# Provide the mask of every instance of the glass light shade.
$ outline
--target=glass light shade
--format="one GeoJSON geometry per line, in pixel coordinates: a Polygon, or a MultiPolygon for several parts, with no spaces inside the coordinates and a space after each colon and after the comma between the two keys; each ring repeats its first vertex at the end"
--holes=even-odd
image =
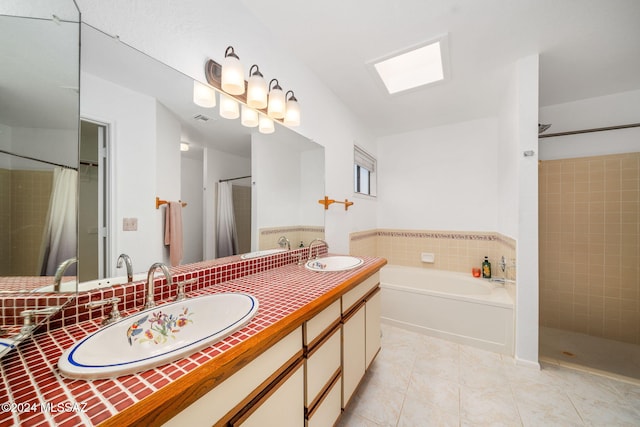
{"type": "Polygon", "coordinates": [[[230,94],[237,95],[243,94],[245,90],[244,71],[238,57],[234,54],[230,54],[224,58],[222,63],[221,80],[221,86],[224,91],[230,94]]]}
{"type": "Polygon", "coordinates": [[[181,142],[180,145],[180,151],[184,152],[189,151],[189,144],[185,142],[181,142]]]}
{"type": "Polygon", "coordinates": [[[300,126],[300,108],[298,102],[292,97],[287,100],[286,105],[286,111],[284,120],[284,124],[290,126],[300,126]]]}
{"type": "Polygon", "coordinates": [[[193,102],[197,105],[206,108],[212,108],[216,106],[216,102],[215,91],[214,89],[198,81],[194,80],[193,95],[193,102]]]}
{"type": "Polygon", "coordinates": [[[253,127],[258,126],[259,122],[259,115],[257,111],[245,105],[242,105],[241,112],[241,122],[243,126],[249,127],[253,127]]]}
{"type": "Polygon", "coordinates": [[[259,120],[259,132],[265,134],[270,134],[274,132],[275,131],[275,127],[274,122],[270,118],[263,115],[260,115],[259,120]]]}
{"type": "Polygon", "coordinates": [[[272,88],[269,93],[268,100],[268,104],[267,113],[271,118],[281,119],[285,117],[285,96],[284,92],[280,89],[276,88],[272,88]]]}
{"type": "Polygon", "coordinates": [[[220,92],[220,102],[219,113],[221,117],[228,119],[235,119],[240,116],[239,109],[239,105],[237,101],[230,97],[220,92]]]}
{"type": "Polygon", "coordinates": [[[266,82],[262,76],[254,73],[249,79],[247,87],[247,103],[250,107],[258,109],[263,109],[267,107],[267,94],[268,90],[266,82]]]}

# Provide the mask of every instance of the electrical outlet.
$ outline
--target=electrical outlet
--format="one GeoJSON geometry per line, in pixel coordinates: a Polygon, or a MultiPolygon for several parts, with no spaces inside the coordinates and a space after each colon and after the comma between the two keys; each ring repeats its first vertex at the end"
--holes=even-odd
{"type": "Polygon", "coordinates": [[[137,231],[138,222],[138,218],[123,218],[123,231],[137,231]]]}

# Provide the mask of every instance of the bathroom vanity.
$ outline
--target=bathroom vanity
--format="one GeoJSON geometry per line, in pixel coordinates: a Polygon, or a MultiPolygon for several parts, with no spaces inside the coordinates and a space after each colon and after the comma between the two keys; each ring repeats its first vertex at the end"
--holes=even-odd
{"type": "MultiPolygon", "coordinates": [[[[27,390],[28,399],[69,405],[78,404],[84,411],[66,412],[44,411],[27,414],[8,414],[25,425],[58,425],[75,420],[77,424],[112,426],[135,425],[236,425],[322,426],[333,425],[354,393],[367,368],[380,348],[380,312],[379,271],[387,260],[363,256],[363,264],[351,270],[330,272],[314,272],[297,263],[296,250],[255,260],[238,261],[216,267],[216,273],[189,272],[206,286],[191,292],[192,297],[223,292],[243,292],[255,296],[261,305],[257,314],[247,326],[219,342],[175,362],[132,375],[103,380],[72,380],[61,376],[55,364],[63,351],[75,341],[98,329],[101,318],[91,319],[38,335],[1,361],[4,374],[4,396],[0,391],[0,400],[20,403],[19,390],[27,390]],[[212,280],[223,272],[224,281],[212,280]]],[[[5,412],[0,423],[12,421],[5,412]]]]}

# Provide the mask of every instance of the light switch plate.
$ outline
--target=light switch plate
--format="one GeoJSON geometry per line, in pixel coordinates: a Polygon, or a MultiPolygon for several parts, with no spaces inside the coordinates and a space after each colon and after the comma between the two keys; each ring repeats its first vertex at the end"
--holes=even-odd
{"type": "Polygon", "coordinates": [[[138,222],[138,218],[123,218],[123,231],[137,231],[138,222]]]}

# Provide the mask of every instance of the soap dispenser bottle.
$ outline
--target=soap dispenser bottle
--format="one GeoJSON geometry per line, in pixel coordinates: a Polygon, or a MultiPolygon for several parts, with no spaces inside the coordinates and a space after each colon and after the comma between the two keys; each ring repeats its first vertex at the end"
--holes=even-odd
{"type": "Polygon", "coordinates": [[[488,259],[488,256],[485,256],[484,260],[482,263],[482,277],[485,278],[491,278],[491,264],[488,259]]]}

